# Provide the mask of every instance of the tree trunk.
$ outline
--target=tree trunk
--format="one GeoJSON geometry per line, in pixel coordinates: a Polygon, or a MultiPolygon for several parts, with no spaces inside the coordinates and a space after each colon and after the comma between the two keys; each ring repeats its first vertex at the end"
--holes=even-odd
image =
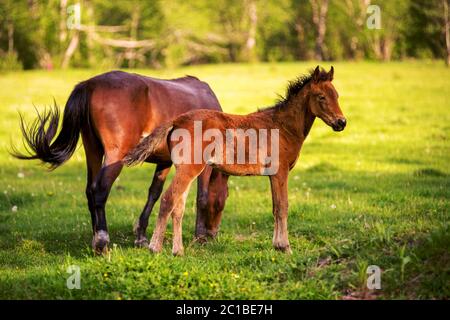
{"type": "Polygon", "coordinates": [[[392,39],[387,36],[384,36],[381,43],[382,45],[382,57],[383,61],[387,62],[391,60],[392,54],[392,43],[393,43],[392,39]]]}
{"type": "Polygon", "coordinates": [[[377,34],[375,34],[373,39],[371,42],[372,48],[375,55],[376,59],[381,60],[382,58],[382,48],[380,36],[377,34]]]}
{"type": "Polygon", "coordinates": [[[445,32],[446,52],[447,53],[446,58],[446,65],[450,67],[450,30],[449,7],[448,0],[442,0],[444,8],[444,20],[445,26],[444,24],[445,32]]]}
{"type": "Polygon", "coordinates": [[[297,56],[300,60],[308,60],[307,49],[305,45],[305,31],[301,21],[299,18],[295,24],[295,28],[297,35],[297,41],[298,45],[297,56]]]}
{"type": "Polygon", "coordinates": [[[312,8],[313,18],[313,22],[316,28],[315,54],[315,59],[321,61],[325,59],[325,43],[324,45],[327,24],[327,20],[328,6],[329,0],[310,0],[312,8]]]}
{"type": "MultiPolygon", "coordinates": [[[[91,25],[90,28],[87,28],[86,35],[86,43],[88,50],[87,52],[88,56],[88,63],[91,68],[95,63],[95,59],[94,52],[95,50],[94,45],[94,41],[92,33],[94,33],[89,29],[94,28],[95,30],[95,25],[91,25]]],[[[94,24],[95,23],[94,14],[94,10],[92,1],[85,1],[85,9],[87,20],[90,24],[94,24]]]]}
{"type": "Polygon", "coordinates": [[[67,68],[69,66],[70,60],[72,57],[78,45],[79,41],[79,30],[74,30],[74,33],[69,45],[64,55],[64,56],[61,67],[63,68],[67,68]]]}
{"type": "MultiPolygon", "coordinates": [[[[136,41],[138,36],[138,31],[140,16],[140,9],[138,5],[133,9],[132,15],[130,33],[130,41],[136,41]]],[[[125,55],[128,59],[128,67],[130,68],[134,68],[135,66],[136,50],[133,48],[129,48],[126,53],[125,55]]]]}
{"type": "Polygon", "coordinates": [[[353,35],[351,38],[349,47],[352,60],[353,59],[360,59],[364,57],[363,47],[361,43],[361,37],[364,32],[367,7],[370,5],[370,0],[360,0],[356,2],[352,0],[346,0],[344,6],[346,10],[347,15],[353,20],[355,29],[351,31],[353,35]]]}
{"type": "Polygon", "coordinates": [[[255,61],[256,59],[255,48],[256,43],[257,21],[257,8],[256,1],[252,0],[251,0],[249,1],[248,2],[248,9],[247,7],[249,22],[249,27],[248,34],[245,46],[245,52],[246,60],[251,61],[255,61]]]}
{"type": "Polygon", "coordinates": [[[59,40],[61,44],[61,48],[62,47],[67,38],[67,0],[60,0],[60,16],[59,27],[60,31],[59,36],[59,40]]]}
{"type": "Polygon", "coordinates": [[[14,50],[14,26],[13,22],[9,20],[7,23],[8,42],[8,54],[12,54],[14,50]]]}

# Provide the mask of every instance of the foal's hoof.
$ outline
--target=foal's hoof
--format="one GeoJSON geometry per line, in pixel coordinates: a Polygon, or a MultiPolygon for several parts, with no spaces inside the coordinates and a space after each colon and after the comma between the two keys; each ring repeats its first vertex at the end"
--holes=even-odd
{"type": "Polygon", "coordinates": [[[148,247],[150,251],[151,252],[157,254],[155,253],[160,253],[162,251],[162,247],[160,246],[158,246],[152,243],[150,243],[148,247]]]}
{"type": "Polygon", "coordinates": [[[97,232],[96,232],[93,238],[92,245],[93,251],[94,249],[95,254],[100,255],[107,252],[109,243],[110,241],[108,233],[105,231],[99,231],[97,232]]]}
{"type": "Polygon", "coordinates": [[[147,248],[149,246],[149,242],[147,238],[143,237],[145,238],[137,239],[134,241],[135,247],[142,248],[147,248]]]}
{"type": "Polygon", "coordinates": [[[181,249],[174,249],[172,252],[173,256],[184,256],[184,248],[179,248],[181,249]]]}
{"type": "Polygon", "coordinates": [[[282,252],[288,254],[292,254],[292,249],[291,251],[290,245],[284,245],[278,244],[274,244],[274,249],[282,252]]]}

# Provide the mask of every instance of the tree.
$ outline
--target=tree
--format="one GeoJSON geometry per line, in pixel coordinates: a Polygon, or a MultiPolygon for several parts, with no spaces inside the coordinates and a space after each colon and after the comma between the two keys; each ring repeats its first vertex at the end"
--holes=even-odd
{"type": "Polygon", "coordinates": [[[311,59],[315,56],[314,44],[316,38],[312,31],[315,27],[312,21],[312,12],[311,5],[307,2],[303,0],[293,0],[290,9],[293,13],[292,22],[294,27],[296,40],[295,46],[296,52],[296,58],[302,60],[306,60],[311,59]]]}
{"type": "Polygon", "coordinates": [[[449,6],[449,0],[430,1],[424,0],[411,0],[408,10],[408,14],[409,18],[407,27],[405,32],[406,36],[405,42],[407,47],[407,53],[411,56],[430,58],[437,57],[441,58],[445,57],[446,62],[448,60],[450,43],[448,22],[449,18],[448,8],[449,6]]]}
{"type": "Polygon", "coordinates": [[[370,4],[370,0],[346,0],[338,2],[345,16],[345,23],[340,24],[334,21],[336,26],[340,26],[339,32],[343,41],[343,45],[348,53],[348,57],[352,59],[358,59],[363,57],[366,55],[365,48],[367,38],[365,33],[367,14],[367,9],[370,4]]]}
{"type": "Polygon", "coordinates": [[[328,8],[329,0],[309,0],[312,8],[312,19],[316,29],[315,54],[315,59],[321,61],[325,59],[325,37],[327,25],[327,20],[328,8]]]}
{"type": "Polygon", "coordinates": [[[444,29],[446,48],[446,65],[450,67],[450,30],[449,5],[449,1],[447,0],[442,0],[442,4],[444,9],[443,11],[444,17],[443,22],[444,20],[444,29]]]}
{"type": "Polygon", "coordinates": [[[245,47],[244,59],[248,61],[253,61],[257,60],[256,52],[255,50],[256,46],[256,42],[257,22],[258,21],[257,8],[256,0],[246,0],[246,12],[248,16],[248,26],[247,37],[245,47]]]}
{"type": "Polygon", "coordinates": [[[93,0],[0,0],[0,68],[50,68],[54,65],[65,67],[85,67],[101,65],[105,67],[156,67],[208,63],[248,61],[281,61],[302,60],[377,59],[385,61],[407,57],[430,58],[445,57],[446,63],[450,65],[449,0],[341,0],[337,1],[323,0],[189,0],[154,0],[150,1],[136,0],[123,1],[93,0]],[[371,14],[367,12],[368,5],[378,5],[381,10],[381,29],[368,28],[366,23],[371,14]],[[78,2],[81,6],[81,23],[74,28],[70,28],[66,25],[71,16],[70,9],[78,2]]]}

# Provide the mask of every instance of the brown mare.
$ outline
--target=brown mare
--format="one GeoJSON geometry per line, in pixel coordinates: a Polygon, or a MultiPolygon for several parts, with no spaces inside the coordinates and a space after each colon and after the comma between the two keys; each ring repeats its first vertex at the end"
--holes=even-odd
{"type": "MultiPolygon", "coordinates": [[[[75,150],[81,133],[87,164],[87,179],[86,194],[92,221],[93,235],[92,246],[97,253],[103,252],[108,246],[109,238],[105,213],[105,206],[112,185],[120,173],[123,166],[122,159],[140,140],[158,126],[190,110],[205,108],[221,112],[221,107],[214,93],[208,85],[194,77],[189,76],[172,80],[163,80],[117,71],[102,74],[80,83],[73,90],[66,104],[60,133],[53,142],[58,128],[59,114],[57,107],[38,115],[37,119],[30,126],[26,126],[21,117],[21,126],[28,153],[24,155],[14,150],[13,155],[21,159],[39,159],[53,169],[61,165],[71,157],[75,150]]],[[[227,176],[209,167],[198,177],[196,237],[216,236],[227,194],[227,176]]],[[[162,191],[165,180],[172,164],[168,156],[163,162],[150,158],[146,160],[157,164],[145,206],[135,227],[136,245],[147,245],[146,230],[150,214],[162,191]]]]}
{"type": "MultiPolygon", "coordinates": [[[[291,253],[288,237],[287,225],[288,205],[288,173],[294,166],[298,158],[301,147],[317,116],[336,131],[342,131],[347,124],[338,103],[338,95],[331,82],[333,78],[333,67],[328,73],[317,67],[311,74],[300,78],[290,84],[285,98],[274,106],[245,116],[226,114],[211,110],[196,110],[180,116],[168,124],[157,129],[144,139],[125,157],[124,162],[130,165],[142,161],[155,154],[167,154],[168,148],[174,160],[172,151],[178,145],[174,133],[179,129],[194,135],[195,123],[201,121],[203,129],[218,129],[223,137],[230,128],[279,130],[277,166],[278,170],[269,174],[271,184],[273,204],[273,213],[275,222],[273,238],[273,245],[276,249],[291,253]]],[[[208,159],[202,158],[200,162],[191,162],[175,163],[176,173],[171,185],[163,195],[156,227],[149,245],[150,251],[161,252],[168,217],[172,214],[173,222],[173,255],[183,255],[183,248],[181,232],[183,215],[186,197],[191,183],[209,164],[228,175],[263,175],[267,164],[265,159],[259,158],[255,165],[248,162],[235,164],[236,148],[228,155],[223,140],[215,137],[214,151],[208,159]]],[[[202,148],[202,155],[208,145],[203,139],[198,146],[202,148]]],[[[247,160],[250,142],[245,141],[245,151],[247,160]]],[[[191,145],[187,150],[193,150],[189,157],[191,160],[195,145],[191,145]]],[[[270,154],[276,151],[271,146],[270,154]]],[[[178,143],[183,142],[178,138],[178,143]]]]}

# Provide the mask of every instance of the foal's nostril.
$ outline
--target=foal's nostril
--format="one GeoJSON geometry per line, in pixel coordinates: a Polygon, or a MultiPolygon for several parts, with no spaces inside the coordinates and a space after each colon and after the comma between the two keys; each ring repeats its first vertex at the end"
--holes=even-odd
{"type": "Polygon", "coordinates": [[[335,120],[332,125],[333,130],[338,131],[342,131],[346,127],[346,123],[347,123],[345,118],[340,118],[336,120],[335,120]]]}
{"type": "Polygon", "coordinates": [[[338,120],[337,122],[340,127],[344,128],[346,125],[346,119],[338,119],[338,120]]]}

